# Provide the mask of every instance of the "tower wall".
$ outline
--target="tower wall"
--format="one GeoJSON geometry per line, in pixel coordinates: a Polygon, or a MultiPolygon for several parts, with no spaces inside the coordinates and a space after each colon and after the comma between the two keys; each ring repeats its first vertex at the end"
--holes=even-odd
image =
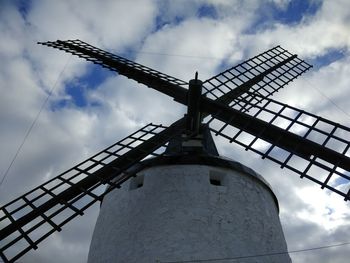
{"type": "MultiPolygon", "coordinates": [[[[266,182],[258,175],[245,169],[236,169],[194,164],[189,165],[163,165],[145,169],[134,178],[123,184],[122,188],[112,191],[104,198],[94,232],[89,254],[88,263],[105,262],[164,262],[243,257],[277,252],[288,251],[278,215],[278,205],[274,195],[266,182]]],[[[291,262],[288,254],[281,255],[241,258],[237,261],[226,262],[264,262],[272,263],[291,262]]]]}

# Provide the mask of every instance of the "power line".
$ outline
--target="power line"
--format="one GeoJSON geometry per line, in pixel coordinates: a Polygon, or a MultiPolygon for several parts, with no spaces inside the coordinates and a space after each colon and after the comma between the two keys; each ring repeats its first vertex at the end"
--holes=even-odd
{"type": "Polygon", "coordinates": [[[346,115],[350,120],[350,114],[348,113],[338,105],[329,97],[319,89],[310,82],[311,81],[305,80],[310,86],[318,92],[324,97],[333,105],[339,110],[346,115]]]}
{"type": "Polygon", "coordinates": [[[217,262],[225,260],[233,260],[251,258],[269,256],[279,255],[288,254],[298,253],[310,251],[325,249],[342,246],[349,245],[350,245],[350,242],[346,242],[344,243],[336,244],[324,246],[315,247],[311,248],[296,250],[281,252],[269,253],[259,254],[253,255],[241,256],[226,258],[221,258],[207,259],[197,260],[177,261],[157,261],[160,263],[187,263],[202,262],[217,261],[217,262]]]}
{"type": "Polygon", "coordinates": [[[69,56],[64,66],[51,89],[49,91],[47,96],[37,114],[33,120],[22,141],[11,161],[8,167],[3,175],[0,183],[0,187],[1,187],[15,161],[17,158],[27,139],[36,123],[39,118],[40,115],[47,103],[52,94],[56,87],[58,82],[66,68],[70,60],[71,56],[69,56]]]}
{"type": "MultiPolygon", "coordinates": [[[[310,86],[318,92],[325,98],[333,105],[339,110],[343,113],[348,117],[350,118],[350,114],[348,113],[338,105],[329,97],[320,90],[309,81],[306,78],[305,80],[309,85],[310,86]]],[[[303,50],[303,47],[299,44],[297,44],[300,50],[303,50]]],[[[317,65],[315,65],[319,68],[323,65],[319,64],[317,65]]]]}
{"type": "Polygon", "coordinates": [[[207,59],[218,60],[222,60],[222,58],[214,57],[197,56],[191,55],[182,55],[178,54],[162,53],[157,52],[143,51],[135,51],[135,52],[143,54],[152,55],[166,56],[177,57],[191,58],[198,59],[207,59]]]}

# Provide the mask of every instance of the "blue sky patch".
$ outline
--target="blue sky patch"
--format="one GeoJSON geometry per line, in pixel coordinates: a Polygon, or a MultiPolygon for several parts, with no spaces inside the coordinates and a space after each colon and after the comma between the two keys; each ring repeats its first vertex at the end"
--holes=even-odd
{"type": "MultiPolygon", "coordinates": [[[[160,13],[155,19],[155,32],[159,30],[168,24],[175,25],[175,26],[183,22],[186,18],[185,16],[181,15],[176,15],[175,17],[171,17],[163,16],[164,11],[160,11],[160,13]]],[[[218,14],[214,5],[208,4],[204,4],[199,7],[194,15],[197,17],[202,18],[207,18],[216,19],[218,18],[218,14]]]]}
{"type": "Polygon", "coordinates": [[[88,101],[86,95],[89,91],[95,89],[109,77],[115,75],[115,73],[98,65],[91,64],[88,67],[86,74],[70,82],[65,84],[65,90],[66,94],[70,96],[70,100],[63,100],[55,101],[51,107],[52,110],[56,110],[69,105],[74,105],[78,107],[97,106],[96,102],[92,102],[88,101]]]}
{"type": "Polygon", "coordinates": [[[186,19],[182,16],[175,16],[171,21],[167,19],[165,19],[160,15],[156,17],[155,22],[156,27],[154,31],[155,32],[161,29],[166,25],[168,24],[177,25],[181,23],[181,22],[185,20],[186,19]]]}
{"type": "Polygon", "coordinates": [[[19,12],[23,18],[25,20],[26,20],[28,12],[29,12],[31,4],[32,4],[31,2],[33,1],[29,0],[18,0],[16,4],[17,8],[19,12]]]}
{"type": "Polygon", "coordinates": [[[317,11],[318,11],[322,4],[322,2],[320,1],[312,1],[298,0],[294,0],[289,2],[288,6],[285,10],[276,8],[276,5],[274,8],[274,16],[273,14],[274,20],[275,20],[284,24],[291,24],[300,22],[304,16],[313,15],[315,15],[317,11]]]}
{"type": "Polygon", "coordinates": [[[273,27],[275,23],[287,24],[296,24],[300,22],[303,18],[307,16],[311,16],[315,15],[322,5],[322,1],[318,0],[311,1],[301,0],[294,0],[289,2],[287,8],[281,8],[277,5],[273,3],[267,3],[261,11],[258,17],[246,31],[245,33],[253,34],[260,31],[273,27]]]}
{"type": "Polygon", "coordinates": [[[319,56],[314,59],[309,60],[309,61],[315,68],[315,69],[323,67],[328,65],[332,63],[345,57],[346,56],[346,52],[342,49],[331,49],[326,53],[321,56],[319,56]]]}
{"type": "Polygon", "coordinates": [[[197,15],[201,18],[204,17],[215,19],[219,18],[216,10],[214,6],[209,4],[207,4],[202,6],[198,9],[197,15]]]}
{"type": "Polygon", "coordinates": [[[83,107],[87,106],[86,91],[86,85],[85,85],[79,81],[81,80],[78,81],[73,83],[68,83],[66,86],[65,90],[68,95],[72,98],[72,102],[75,103],[73,104],[79,107],[83,107]]]}

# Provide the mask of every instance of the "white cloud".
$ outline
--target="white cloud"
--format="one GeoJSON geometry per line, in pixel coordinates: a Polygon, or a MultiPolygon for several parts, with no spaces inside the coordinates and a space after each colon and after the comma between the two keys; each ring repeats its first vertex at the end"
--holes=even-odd
{"type": "Polygon", "coordinates": [[[305,58],[317,57],[326,53],[331,49],[345,48],[349,49],[350,45],[350,33],[349,26],[350,21],[348,12],[349,6],[349,2],[345,0],[338,0],[336,1],[324,1],[319,9],[314,16],[304,16],[301,22],[296,24],[272,24],[270,28],[261,31],[253,35],[248,35],[245,43],[255,48],[263,46],[268,46],[280,44],[284,47],[292,51],[305,58]]]}
{"type": "MultiPolygon", "coordinates": [[[[139,51],[136,61],[187,81],[198,69],[201,78],[206,79],[226,65],[237,62],[249,55],[254,55],[278,43],[305,58],[314,58],[326,54],[329,50],[343,48],[345,57],[299,79],[280,92],[276,97],[289,103],[346,124],[350,123],[348,118],[310,86],[314,86],[332,99],[338,105],[346,110],[349,96],[348,91],[350,30],[349,4],[346,0],[324,1],[315,15],[305,16],[300,22],[287,25],[268,22],[269,27],[253,34],[244,33],[255,22],[264,3],[260,1],[138,1],[83,1],[64,1],[32,1],[25,20],[12,4],[6,4],[0,11],[0,32],[2,39],[0,43],[0,83],[1,95],[0,99],[1,143],[0,167],[5,170],[32,121],[69,58],[65,53],[34,44],[38,41],[79,38],[94,45],[116,52],[139,51]],[[199,7],[206,2],[216,6],[217,17],[196,17],[199,7]],[[157,29],[156,16],[165,23],[157,29]],[[168,55],[150,54],[146,52],[163,53],[168,55]],[[176,15],[183,19],[175,21],[176,15]]],[[[86,93],[88,100],[100,102],[99,106],[78,107],[71,105],[51,111],[50,102],[66,98],[65,83],[85,75],[88,64],[76,57],[72,57],[58,82],[55,90],[3,185],[0,189],[0,200],[8,201],[81,160],[133,131],[138,127],[149,122],[169,124],[183,115],[185,108],[165,96],[123,77],[109,77],[96,89],[86,93]]],[[[268,179],[280,201],[280,214],[290,249],[295,249],[348,241],[348,204],[339,197],[320,190],[314,183],[283,170],[269,162],[219,139],[217,143],[220,152],[232,157],[254,168],[268,179]]],[[[38,251],[30,253],[25,257],[25,262],[45,262],[52,259],[53,250],[58,262],[67,261],[82,262],[86,260],[89,240],[97,211],[97,207],[87,216],[76,220],[65,230],[40,246],[38,251]]],[[[323,254],[292,254],[294,262],[345,262],[347,253],[341,249],[323,254]]],[[[272,1],[280,8],[286,8],[289,0],[272,1]]]]}
{"type": "Polygon", "coordinates": [[[146,39],[142,50],[160,53],[181,55],[178,57],[160,57],[156,59],[141,53],[140,62],[145,64],[149,61],[150,66],[154,68],[161,69],[187,81],[194,77],[194,72],[198,69],[200,76],[204,80],[208,78],[214,73],[213,70],[219,65],[220,61],[231,53],[236,41],[234,33],[227,24],[204,18],[205,19],[189,19],[178,25],[165,25],[162,29],[151,35],[146,39]],[[191,54],[192,58],[186,57],[186,54],[191,54]]]}

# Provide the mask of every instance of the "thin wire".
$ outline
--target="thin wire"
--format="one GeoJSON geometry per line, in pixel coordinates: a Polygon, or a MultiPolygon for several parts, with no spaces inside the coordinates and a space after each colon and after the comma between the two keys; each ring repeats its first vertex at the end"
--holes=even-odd
{"type": "MultiPolygon", "coordinates": [[[[332,104],[339,110],[343,113],[348,117],[350,118],[350,114],[349,114],[343,109],[339,106],[331,99],[325,94],[322,92],[315,86],[309,81],[306,79],[304,80],[314,89],[327,99],[332,104]]],[[[303,50],[302,44],[301,46],[299,42],[298,44],[297,44],[300,50],[303,50]]],[[[322,67],[320,63],[315,67],[320,68],[322,67]]]]}
{"type": "Polygon", "coordinates": [[[348,113],[338,105],[329,97],[320,90],[309,81],[307,80],[305,80],[309,85],[323,96],[332,104],[339,110],[346,115],[350,120],[350,114],[348,113]]]}
{"type": "Polygon", "coordinates": [[[162,53],[146,51],[135,51],[135,52],[143,54],[152,55],[168,56],[175,57],[193,58],[196,59],[207,59],[218,60],[222,60],[222,58],[214,57],[195,56],[191,55],[182,55],[176,54],[162,53]]]}
{"type": "Polygon", "coordinates": [[[54,84],[48,94],[42,105],[26,133],[22,141],[10,163],[7,169],[3,175],[0,184],[0,188],[8,175],[10,170],[18,156],[27,139],[36,123],[39,118],[40,115],[47,103],[52,94],[56,87],[58,82],[66,68],[69,62],[72,55],[70,55],[67,60],[62,70],[58,76],[54,84]]]}
{"type": "Polygon", "coordinates": [[[228,260],[232,260],[250,258],[279,255],[286,254],[300,253],[302,252],[311,251],[325,249],[342,246],[349,245],[350,243],[350,242],[346,242],[344,243],[336,244],[311,248],[305,249],[295,250],[283,252],[279,252],[262,254],[252,255],[246,256],[242,256],[227,258],[206,259],[202,260],[179,261],[157,261],[160,263],[180,263],[199,262],[218,261],[228,260]]]}

